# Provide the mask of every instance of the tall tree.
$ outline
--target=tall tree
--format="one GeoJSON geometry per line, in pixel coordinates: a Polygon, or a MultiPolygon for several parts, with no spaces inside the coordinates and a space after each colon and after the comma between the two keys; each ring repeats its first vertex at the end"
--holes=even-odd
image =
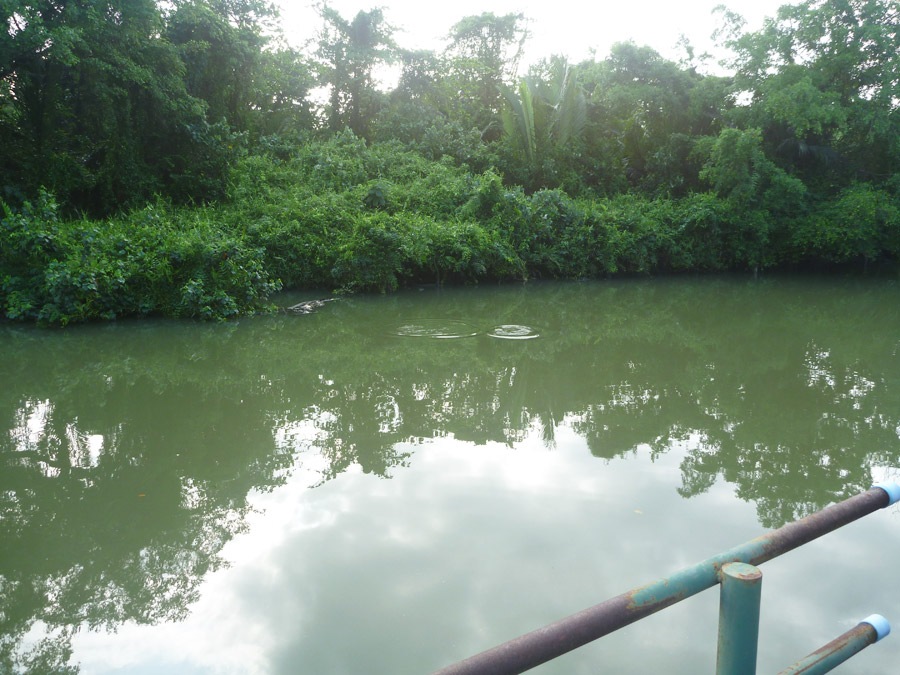
{"type": "Polygon", "coordinates": [[[275,14],[272,3],[261,0],[175,0],[167,4],[151,0],[110,0],[85,2],[0,0],[8,20],[0,36],[0,146],[0,197],[15,201],[35,194],[42,185],[54,193],[66,208],[102,214],[135,204],[158,192],[193,203],[223,196],[226,170],[239,149],[242,132],[268,133],[292,125],[312,126],[306,94],[313,84],[309,68],[295,51],[271,48],[275,14]]]}
{"type": "Polygon", "coordinates": [[[352,20],[348,21],[326,3],[322,3],[317,8],[324,23],[318,38],[318,48],[316,53],[321,69],[321,80],[329,89],[328,125],[333,132],[348,127],[358,136],[369,138],[371,124],[378,107],[379,95],[375,88],[374,71],[377,66],[392,61],[395,51],[393,36],[394,28],[387,22],[381,9],[358,12],[352,20]]]}
{"type": "Polygon", "coordinates": [[[638,47],[632,43],[615,44],[606,60],[608,78],[593,99],[596,103],[608,107],[611,118],[617,120],[618,132],[624,150],[628,176],[632,183],[651,193],[664,194],[678,193],[695,185],[699,166],[693,165],[690,159],[695,136],[704,135],[717,131],[719,117],[726,93],[723,87],[719,91],[721,99],[709,98],[709,90],[699,87],[707,78],[662,57],[650,47],[638,47]]]}
{"type": "Polygon", "coordinates": [[[743,108],[738,123],[762,128],[768,152],[784,166],[804,174],[806,180],[821,181],[823,190],[832,190],[834,180],[889,180],[900,168],[900,5],[894,0],[809,0],[780,8],[775,18],[767,20],[760,32],[743,33],[741,16],[725,14],[724,43],[735,51],[735,89],[751,103],[743,108]]]}
{"type": "Polygon", "coordinates": [[[398,50],[397,57],[400,67],[400,75],[397,86],[389,93],[386,106],[380,111],[377,123],[376,138],[380,140],[393,139],[416,146],[422,142],[426,133],[446,121],[448,112],[452,107],[452,96],[446,82],[446,64],[441,56],[430,50],[398,50]]]}
{"type": "Polygon", "coordinates": [[[516,164],[524,169],[524,174],[516,177],[530,190],[546,187],[559,187],[558,165],[566,160],[566,156],[574,152],[572,143],[580,139],[586,120],[586,101],[583,90],[577,80],[577,72],[563,58],[554,58],[544,66],[543,77],[532,76],[521,79],[517,90],[505,89],[504,93],[507,103],[502,115],[504,132],[507,140],[520,159],[516,164]]]}
{"type": "Polygon", "coordinates": [[[500,131],[500,113],[503,101],[503,88],[514,84],[524,45],[529,35],[523,14],[511,14],[497,16],[489,11],[480,15],[466,17],[453,26],[448,37],[450,41],[447,51],[450,61],[451,76],[457,89],[456,93],[462,113],[482,130],[482,135],[487,139],[498,138],[500,131]]]}
{"type": "Polygon", "coordinates": [[[585,174],[604,192],[617,191],[631,187],[655,195],[681,196],[699,187],[698,174],[702,163],[695,158],[694,148],[699,138],[716,135],[723,125],[723,115],[728,106],[729,81],[724,78],[700,75],[690,64],[680,64],[667,60],[651,48],[630,43],[616,43],[605,60],[580,63],[578,70],[588,98],[588,119],[585,132],[586,152],[595,165],[585,167],[585,174]]]}
{"type": "Polygon", "coordinates": [[[205,102],[207,109],[207,119],[213,123],[224,120],[234,129],[241,131],[251,130],[261,109],[261,104],[265,97],[266,74],[272,41],[269,36],[275,28],[276,10],[272,4],[258,0],[176,0],[174,11],[167,18],[166,36],[171,43],[176,46],[185,65],[185,86],[191,95],[205,102]]]}
{"type": "Polygon", "coordinates": [[[315,69],[306,56],[291,48],[282,48],[275,50],[262,52],[261,84],[258,90],[258,99],[254,106],[256,117],[253,130],[262,136],[274,134],[290,134],[298,131],[311,130],[315,125],[316,119],[309,93],[316,85],[315,69]]]}
{"type": "Polygon", "coordinates": [[[184,67],[172,45],[162,35],[164,26],[161,11],[154,0],[113,0],[89,3],[41,2],[5,2],[11,16],[0,50],[4,58],[0,68],[4,83],[0,135],[5,151],[0,168],[0,183],[33,193],[42,184],[73,206],[93,211],[106,211],[161,189],[168,169],[159,149],[171,145],[171,138],[183,124],[201,119],[202,109],[183,86],[184,67]]]}

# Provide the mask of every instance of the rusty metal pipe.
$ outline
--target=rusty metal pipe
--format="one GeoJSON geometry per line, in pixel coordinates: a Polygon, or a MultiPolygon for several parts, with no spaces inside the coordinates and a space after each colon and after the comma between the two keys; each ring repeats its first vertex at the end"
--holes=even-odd
{"type": "Polygon", "coordinates": [[[716,585],[723,565],[734,562],[758,565],[805,544],[825,534],[900,500],[900,486],[879,484],[868,490],[708,559],[671,576],[632,590],[439,670],[433,675],[511,675],[524,672],[716,585]]]}
{"type": "Polygon", "coordinates": [[[866,618],[855,627],[786,669],[780,672],[779,675],[819,675],[829,672],[862,650],[887,636],[890,632],[890,625],[884,617],[876,614],[866,618]]]}

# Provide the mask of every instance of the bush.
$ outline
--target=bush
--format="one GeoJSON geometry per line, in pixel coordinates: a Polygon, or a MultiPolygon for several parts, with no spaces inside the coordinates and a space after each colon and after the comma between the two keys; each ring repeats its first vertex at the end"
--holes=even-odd
{"type": "Polygon", "coordinates": [[[882,257],[900,258],[900,206],[888,192],[875,188],[865,182],[846,187],[835,200],[828,202],[799,222],[793,232],[793,244],[796,256],[801,259],[816,258],[827,262],[844,263],[862,260],[864,264],[882,257]]]}
{"type": "Polygon", "coordinates": [[[748,172],[736,171],[725,159],[707,169],[755,187],[752,196],[738,189],[704,192],[673,199],[624,194],[605,199],[573,199],[562,190],[540,190],[528,195],[522,187],[505,185],[502,176],[492,168],[476,174],[448,158],[433,162],[393,141],[368,146],[349,132],[292,148],[280,141],[276,152],[239,159],[231,174],[227,203],[211,207],[174,207],[163,200],[108,220],[62,220],[53,197],[45,192],[15,209],[0,202],[0,313],[7,318],[53,324],[144,315],[222,319],[268,309],[270,294],[283,287],[387,292],[412,282],[461,283],[541,277],[580,278],[622,274],[750,269],[786,262],[842,263],[900,257],[900,204],[895,193],[864,183],[848,186],[834,199],[811,211],[803,183],[763,163],[745,162],[748,172]],[[762,183],[752,178],[752,168],[767,169],[762,183]]]}
{"type": "Polygon", "coordinates": [[[468,283],[474,283],[486,279],[520,279],[525,277],[525,265],[508,243],[493,229],[474,222],[458,221],[438,221],[425,217],[411,218],[406,224],[404,241],[405,273],[411,281],[468,283]]]}
{"type": "Polygon", "coordinates": [[[388,214],[376,213],[360,218],[346,238],[340,243],[338,256],[331,275],[343,291],[375,290],[381,292],[396,290],[399,285],[399,276],[403,266],[401,239],[396,220],[388,214]]]}
{"type": "Polygon", "coordinates": [[[207,209],[172,210],[162,204],[149,206],[123,217],[102,222],[83,220],[58,223],[52,199],[45,196],[37,208],[27,203],[18,213],[6,209],[0,232],[0,277],[3,281],[2,312],[8,318],[56,324],[130,316],[157,315],[211,319],[227,318],[267,308],[267,299],[281,284],[267,273],[263,249],[249,246],[245,240],[220,228],[207,209]]]}

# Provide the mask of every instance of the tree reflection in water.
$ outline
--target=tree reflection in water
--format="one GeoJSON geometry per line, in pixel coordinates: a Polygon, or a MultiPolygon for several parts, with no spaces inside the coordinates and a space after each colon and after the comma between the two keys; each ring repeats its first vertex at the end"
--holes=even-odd
{"type": "Polygon", "coordinates": [[[654,456],[683,448],[680,493],[687,498],[709,489],[720,477],[735,485],[737,496],[755,503],[761,523],[772,528],[868,487],[873,466],[897,465],[900,392],[898,288],[890,283],[772,282],[670,280],[598,284],[563,284],[341,300],[308,317],[267,317],[223,326],[145,322],[54,332],[6,327],[1,335],[0,413],[0,599],[0,669],[64,672],[70,657],[69,639],[80,627],[113,629],[124,622],[150,623],[179,620],[189,611],[205,575],[221,564],[220,551],[243,527],[251,492],[274,489],[310,451],[326,459],[321,481],[331,480],[352,466],[385,478],[412,460],[400,447],[444,435],[468,442],[515,444],[537,429],[552,449],[556,430],[565,425],[585,438],[592,453],[601,460],[627,456],[646,446],[654,456]],[[399,337],[395,327],[429,315],[464,321],[482,331],[478,336],[448,340],[399,337]],[[491,338],[491,326],[535,326],[541,338],[515,341],[491,338]]]}

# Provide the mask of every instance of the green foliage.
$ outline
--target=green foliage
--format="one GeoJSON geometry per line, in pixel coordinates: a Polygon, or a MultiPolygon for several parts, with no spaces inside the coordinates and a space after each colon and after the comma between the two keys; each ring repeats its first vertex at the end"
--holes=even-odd
{"type": "Polygon", "coordinates": [[[524,276],[524,263],[517,254],[494,229],[472,222],[459,221],[439,222],[429,219],[418,219],[413,221],[406,242],[410,278],[426,281],[432,280],[437,283],[453,282],[472,283],[486,279],[518,279],[524,276]]]}
{"type": "Polygon", "coordinates": [[[181,0],[174,3],[174,10],[167,14],[165,37],[176,49],[184,66],[184,81],[188,94],[203,102],[206,121],[212,124],[224,123],[234,131],[262,135],[286,131],[288,124],[308,128],[313,124],[307,95],[314,84],[312,68],[299,53],[276,42],[271,37],[275,29],[276,8],[270,3],[259,0],[181,0]]]}
{"type": "Polygon", "coordinates": [[[245,149],[248,136],[283,131],[286,124],[313,124],[306,96],[313,83],[308,65],[293,51],[267,48],[272,8],[262,1],[186,0],[161,4],[148,0],[117,0],[105,3],[6,3],[4,17],[11,17],[0,37],[0,147],[0,190],[34,199],[42,186],[52,191],[65,212],[107,215],[143,205],[161,194],[183,203],[207,203],[225,195],[228,168],[245,149]]]}
{"type": "Polygon", "coordinates": [[[443,52],[401,49],[381,8],[344,18],[325,2],[317,4],[321,31],[308,53],[287,47],[276,23],[275,5],[265,0],[117,0],[105,3],[36,3],[8,0],[0,45],[0,193],[13,206],[38,199],[42,186],[53,193],[66,215],[107,216],[136,210],[160,197],[179,203],[205,205],[225,201],[244,180],[244,155],[268,155],[286,162],[285,171],[300,178],[296,191],[342,193],[378,183],[390,187],[390,199],[372,193],[366,206],[394,213],[415,208],[440,220],[473,197],[471,189],[488,171],[501,176],[508,192],[559,189],[574,198],[612,198],[630,191],[648,198],[688,198],[712,188],[719,197],[778,220],[769,226],[776,246],[792,240],[793,220],[807,216],[812,203],[830,201],[835,192],[862,181],[889,190],[900,170],[900,118],[897,114],[900,16],[891,0],[808,0],[781,8],[758,32],[745,33],[739,16],[724,11],[723,44],[735,53],[730,76],[707,75],[685,39],[686,60],[671,62],[649,47],[619,42],[607,56],[572,65],[560,56],[538,61],[522,79],[517,70],[528,35],[527,18],[520,14],[467,16],[450,28],[443,52]],[[392,92],[381,91],[374,77],[379,66],[400,62],[400,80],[392,92]],[[441,172],[452,181],[432,207],[419,191],[441,172]],[[425,166],[434,160],[447,162],[462,173],[425,166]],[[397,172],[386,162],[398,159],[402,166],[397,172]],[[327,102],[312,93],[325,88],[327,102]]]}
{"type": "Polygon", "coordinates": [[[225,196],[228,174],[235,161],[245,153],[246,134],[234,132],[223,120],[211,125],[202,119],[194,123],[185,125],[174,134],[171,140],[180,141],[182,150],[173,150],[168,158],[169,166],[166,192],[174,200],[183,203],[207,203],[220,200],[225,196]]]}
{"type": "Polygon", "coordinates": [[[771,209],[780,214],[790,213],[793,209],[787,202],[800,203],[806,196],[806,186],[798,179],[791,176],[765,156],[762,145],[762,135],[759,129],[742,130],[730,128],[723,130],[716,139],[707,137],[698,142],[695,151],[695,156],[705,156],[706,160],[698,176],[710,185],[720,196],[733,202],[736,208],[756,208],[771,209]]]}
{"type": "Polygon", "coordinates": [[[360,290],[392,291],[397,289],[399,285],[398,276],[402,270],[401,237],[396,219],[386,214],[377,214],[360,218],[340,244],[338,259],[332,271],[332,276],[341,289],[349,291],[360,290]]]}
{"type": "Polygon", "coordinates": [[[583,213],[568,196],[557,190],[541,190],[533,194],[528,200],[527,209],[522,209],[529,216],[515,234],[516,247],[532,275],[556,277],[581,276],[573,271],[573,256],[579,252],[570,245],[573,233],[582,228],[583,213]]]}
{"type": "Polygon", "coordinates": [[[814,84],[812,76],[804,66],[784,67],[778,77],[769,77],[763,85],[759,94],[764,115],[773,122],[791,127],[798,138],[820,137],[832,130],[841,130],[845,128],[847,112],[841,107],[838,93],[831,91],[824,91],[814,84]]]}
{"type": "Polygon", "coordinates": [[[219,320],[267,308],[267,299],[281,284],[267,274],[262,249],[250,247],[244,240],[217,225],[206,210],[172,211],[162,204],[149,206],[123,217],[103,222],[84,220],[60,222],[56,216],[56,205],[46,194],[35,206],[28,202],[18,212],[4,206],[4,217],[0,225],[0,274],[2,290],[0,309],[7,318],[56,324],[150,314],[219,320]]]}
{"type": "Polygon", "coordinates": [[[761,131],[754,129],[744,131],[737,129],[729,128],[723,130],[716,139],[709,151],[709,158],[700,174],[701,179],[707,181],[720,196],[744,205],[754,202],[757,198],[763,173],[766,169],[766,160],[761,147],[761,131]]]}
{"type": "Polygon", "coordinates": [[[34,302],[30,292],[39,280],[41,271],[61,255],[64,243],[60,241],[60,231],[55,200],[43,190],[35,204],[26,201],[18,212],[3,204],[3,219],[0,223],[0,283],[0,299],[6,315],[13,319],[31,318],[34,302]]]}
{"type": "Polygon", "coordinates": [[[896,74],[900,68],[900,53],[897,48],[900,24],[896,3],[889,0],[806,0],[793,5],[785,5],[756,33],[742,33],[739,17],[729,16],[732,27],[725,42],[735,52],[735,89],[752,102],[749,106],[736,111],[735,120],[764,130],[768,152],[782,164],[813,179],[824,179],[823,192],[832,193],[836,182],[845,187],[861,174],[884,179],[898,170],[900,160],[898,153],[896,103],[900,87],[896,74]]]}
{"type": "Polygon", "coordinates": [[[896,193],[865,183],[853,184],[832,200],[811,200],[803,183],[766,158],[759,132],[728,129],[695,142],[693,153],[713,191],[697,191],[680,198],[650,198],[639,193],[574,199],[561,189],[542,189],[529,193],[522,186],[508,185],[495,169],[476,173],[446,157],[434,162],[396,141],[368,145],[349,131],[324,139],[293,145],[282,142],[272,151],[235,158],[225,202],[203,207],[174,206],[162,200],[105,220],[61,217],[55,199],[46,191],[17,208],[4,204],[0,232],[0,310],[6,318],[52,324],[145,315],[222,319],[268,309],[271,294],[282,287],[387,292],[414,283],[477,283],[483,281],[758,269],[790,263],[853,263],[900,257],[900,210],[896,193]]]}
{"type": "Polygon", "coordinates": [[[454,99],[452,111],[454,116],[462,120],[466,126],[479,129],[483,138],[493,140],[499,137],[503,87],[511,85],[514,81],[524,44],[529,35],[523,14],[494,15],[491,11],[477,15],[465,17],[450,28],[448,54],[449,79],[453,84],[454,99]]]}
{"type": "Polygon", "coordinates": [[[323,192],[327,191],[342,192],[368,180],[365,162],[367,155],[366,142],[348,129],[335,135],[324,143],[307,145],[298,152],[296,162],[302,166],[302,171],[307,180],[307,187],[315,192],[323,192]]]}
{"type": "Polygon", "coordinates": [[[865,183],[858,183],[845,188],[835,200],[826,203],[802,221],[794,232],[793,243],[797,257],[837,263],[844,263],[862,260],[865,264],[885,255],[900,260],[900,206],[897,199],[885,191],[877,189],[865,183]]]}
{"type": "Polygon", "coordinates": [[[329,129],[334,132],[347,128],[358,136],[368,138],[370,134],[370,124],[376,113],[380,103],[378,94],[374,87],[373,70],[378,65],[392,61],[395,47],[392,36],[394,28],[387,23],[382,10],[378,8],[367,11],[359,11],[353,19],[348,21],[323,1],[317,8],[320,16],[324,22],[318,40],[317,56],[322,74],[322,80],[329,88],[329,100],[328,121],[329,129]]]}
{"type": "Polygon", "coordinates": [[[692,158],[694,139],[717,134],[721,128],[723,114],[729,105],[727,83],[724,78],[703,77],[694,70],[664,59],[654,50],[629,43],[615,44],[609,56],[601,62],[585,62],[578,66],[579,80],[587,95],[586,147],[580,152],[591,160],[595,167],[585,182],[605,193],[621,191],[628,186],[653,196],[681,196],[699,188],[697,173],[699,168],[692,158]]]}
{"type": "Polygon", "coordinates": [[[380,210],[386,208],[388,204],[388,198],[387,196],[388,190],[385,184],[380,182],[373,183],[363,198],[363,202],[366,207],[370,209],[380,210]]]}
{"type": "Polygon", "coordinates": [[[545,187],[557,187],[561,182],[559,178],[560,168],[575,149],[584,129],[586,118],[586,99],[577,79],[576,73],[563,59],[555,58],[546,66],[547,80],[536,77],[522,79],[516,91],[506,88],[504,94],[507,104],[502,114],[506,146],[510,151],[507,163],[516,180],[529,190],[545,187]]]}
{"type": "Polygon", "coordinates": [[[124,204],[139,202],[164,186],[166,166],[160,164],[161,148],[171,148],[170,134],[200,118],[203,109],[184,91],[183,66],[171,44],[160,37],[163,21],[156,4],[147,0],[119,0],[103,7],[93,4],[40,8],[18,2],[21,22],[7,33],[7,47],[13,52],[11,60],[0,65],[4,80],[15,83],[5,102],[15,110],[14,116],[0,121],[0,140],[6,152],[0,167],[0,183],[16,183],[25,195],[36,196],[39,186],[45,186],[64,199],[64,205],[105,214],[124,204]]]}

